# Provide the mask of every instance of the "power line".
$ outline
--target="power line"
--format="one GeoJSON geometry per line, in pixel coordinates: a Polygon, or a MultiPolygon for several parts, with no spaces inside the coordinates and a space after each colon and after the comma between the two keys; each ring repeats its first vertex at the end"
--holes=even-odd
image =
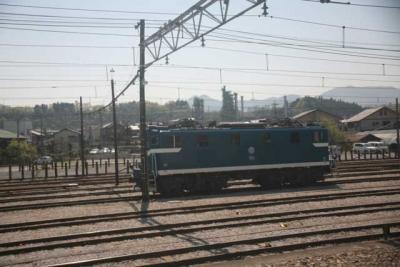
{"type": "Polygon", "coordinates": [[[12,4],[0,3],[0,5],[4,6],[19,7],[27,8],[42,9],[59,10],[80,11],[94,12],[111,13],[116,13],[137,14],[142,14],[163,15],[178,15],[179,13],[162,12],[158,12],[150,11],[152,12],[144,11],[131,11],[125,10],[95,9],[76,8],[56,7],[46,6],[28,5],[12,4]]]}
{"type": "MultiPolygon", "coordinates": [[[[110,66],[133,67],[131,64],[111,63],[90,63],[56,62],[32,61],[20,61],[0,60],[0,63],[28,64],[33,64],[26,67],[31,67],[35,65],[35,64],[57,66],[57,65],[78,66],[97,66],[101,67],[110,66]]],[[[400,75],[391,74],[387,74],[383,75],[384,74],[370,73],[357,73],[335,72],[324,72],[322,71],[318,72],[314,71],[298,70],[281,70],[275,69],[270,71],[291,72],[318,73],[323,74],[346,75],[374,76],[382,76],[387,77],[396,76],[400,76],[400,75]]],[[[213,67],[202,67],[182,65],[176,65],[176,67],[181,68],[198,68],[220,70],[218,69],[229,70],[234,70],[257,71],[262,71],[260,70],[266,71],[265,69],[243,68],[236,68],[213,67]]],[[[163,66],[167,66],[165,65],[153,65],[157,67],[163,66]]],[[[87,81],[96,81],[94,80],[84,80],[87,81]]],[[[50,81],[58,81],[56,80],[47,80],[50,81]]],[[[25,80],[30,80],[28,79],[22,79],[25,80]]]]}
{"type": "Polygon", "coordinates": [[[278,16],[266,16],[272,19],[283,20],[287,21],[303,23],[329,27],[337,28],[341,29],[344,25],[346,29],[348,29],[364,31],[376,32],[392,34],[400,34],[400,31],[391,31],[379,29],[364,28],[360,27],[356,27],[345,25],[331,24],[314,21],[307,20],[303,20],[278,16]]]}
{"type": "MultiPolygon", "coordinates": [[[[268,56],[284,57],[289,58],[293,58],[311,60],[323,61],[338,62],[349,63],[360,64],[373,65],[377,65],[381,66],[383,64],[393,66],[400,66],[400,64],[396,64],[379,62],[364,62],[360,61],[344,60],[334,59],[320,58],[312,57],[298,56],[286,55],[271,53],[268,52],[268,56]]],[[[238,49],[224,48],[209,46],[205,46],[204,48],[208,49],[212,49],[224,51],[228,51],[235,52],[253,54],[260,55],[264,56],[266,53],[257,52],[246,50],[238,49]]]]}
{"type": "MultiPolygon", "coordinates": [[[[25,7],[41,9],[50,9],[83,11],[96,12],[119,13],[139,14],[154,15],[169,15],[174,16],[179,15],[179,13],[169,12],[139,11],[115,10],[94,9],[72,8],[57,7],[26,5],[9,4],[1,3],[0,5],[6,6],[25,7]]],[[[268,15],[267,17],[271,18],[298,22],[330,27],[341,28],[344,26],[349,29],[368,31],[382,32],[389,33],[400,34],[400,32],[396,31],[389,31],[377,29],[362,28],[343,25],[330,24],[314,21],[305,20],[301,20],[285,17],[276,16],[272,16],[268,15]]],[[[88,19],[115,20],[128,20],[132,21],[132,18],[118,18],[102,17],[98,18],[88,17],[82,17],[60,16],[41,15],[35,14],[17,13],[1,12],[0,14],[12,15],[43,17],[71,18],[88,19]]],[[[166,21],[164,20],[146,19],[146,21],[166,21]]],[[[246,14],[242,16],[255,16],[259,17],[259,15],[246,15],[246,14]]],[[[355,5],[362,5],[360,4],[352,4],[355,5]]],[[[399,8],[398,6],[394,8],[399,8]]],[[[137,18],[133,20],[138,20],[137,18]]]]}
{"type": "Polygon", "coordinates": [[[39,44],[25,44],[5,43],[0,43],[0,46],[11,47],[33,47],[52,48],[90,48],[109,49],[131,49],[134,47],[132,46],[107,46],[87,45],[59,45],[39,44]]]}
{"type": "MultiPolygon", "coordinates": [[[[273,45],[279,45],[294,46],[300,47],[323,48],[327,47],[330,48],[343,48],[343,46],[333,46],[331,44],[321,42],[304,40],[296,38],[285,37],[281,36],[272,37],[274,38],[287,40],[291,40],[299,42],[303,42],[323,44],[331,45],[331,46],[316,46],[305,44],[289,43],[274,41],[273,45]]],[[[239,42],[246,41],[250,42],[249,39],[251,40],[267,42],[271,42],[271,40],[256,38],[243,35],[220,33],[218,31],[217,35],[214,34],[209,36],[220,38],[225,38],[230,40],[234,40],[239,42]],[[236,38],[246,38],[244,40],[236,38]]],[[[400,50],[382,49],[377,48],[357,47],[345,46],[344,48],[353,49],[364,50],[374,50],[388,52],[400,52],[400,50]]],[[[255,35],[252,33],[240,31],[231,30],[229,31],[243,33],[250,35],[255,35]]],[[[367,55],[376,55],[378,54],[373,54],[362,52],[357,52],[358,54],[367,55]]],[[[273,35],[259,34],[255,34],[267,37],[271,37],[273,35]]],[[[324,49],[330,51],[337,51],[341,52],[343,51],[331,49],[324,49]]]]}
{"type": "Polygon", "coordinates": [[[223,42],[228,41],[241,43],[254,44],[271,46],[292,49],[306,51],[320,53],[336,55],[342,55],[354,57],[370,58],[377,59],[396,60],[400,60],[400,57],[393,57],[377,54],[370,53],[352,52],[341,52],[340,50],[330,49],[319,50],[316,48],[312,49],[304,46],[297,46],[292,44],[278,43],[277,42],[273,43],[264,40],[260,41],[252,41],[248,40],[249,38],[244,39],[240,39],[236,38],[211,35],[210,36],[219,38],[223,38],[223,40],[213,40],[207,39],[210,41],[217,41],[223,42]]]}
{"type": "Polygon", "coordinates": [[[105,26],[99,25],[73,25],[53,24],[46,24],[30,23],[26,23],[6,22],[0,22],[0,25],[6,25],[25,26],[31,26],[48,27],[52,27],[71,28],[87,28],[106,29],[132,29],[135,27],[131,26],[119,26],[113,25],[115,26],[107,25],[103,25],[105,26]]]}
{"type": "Polygon", "coordinates": [[[80,85],[74,85],[70,86],[20,86],[4,87],[0,87],[0,90],[18,90],[37,89],[51,89],[72,88],[92,88],[92,89],[97,86],[89,85],[84,85],[86,86],[80,85]]]}
{"type": "MultiPolygon", "coordinates": [[[[337,4],[351,6],[368,7],[378,8],[395,9],[400,9],[400,6],[394,6],[378,5],[364,4],[360,4],[348,2],[330,1],[325,3],[332,4],[337,4]]],[[[321,1],[319,0],[301,0],[307,2],[321,3],[321,1]]]]}
{"type": "MultiPolygon", "coordinates": [[[[288,36],[283,36],[268,34],[257,33],[245,31],[236,30],[228,29],[220,29],[216,31],[218,32],[225,31],[229,32],[238,33],[242,34],[255,36],[266,37],[276,39],[281,39],[302,42],[328,45],[328,47],[337,48],[343,48],[342,45],[338,45],[339,41],[322,40],[313,40],[288,36]]],[[[400,50],[387,49],[383,49],[371,47],[353,46],[346,45],[344,48],[349,49],[371,50],[383,51],[394,52],[400,52],[400,50]]],[[[239,35],[235,35],[225,34],[229,36],[237,37],[239,35]]],[[[297,44],[292,44],[290,45],[296,45],[303,46],[305,45],[297,44]]]]}
{"type": "Polygon", "coordinates": [[[139,35],[125,34],[109,33],[105,33],[85,32],[70,31],[52,30],[37,29],[29,28],[20,28],[0,26],[0,29],[17,30],[27,31],[44,32],[60,33],[75,34],[92,35],[105,36],[109,36],[128,37],[136,37],[139,35]]]}
{"type": "MultiPolygon", "coordinates": [[[[4,12],[0,12],[1,15],[20,16],[37,17],[58,18],[74,19],[93,20],[98,20],[125,21],[132,21],[133,23],[137,23],[139,19],[135,18],[127,18],[117,17],[119,18],[111,17],[99,17],[69,16],[57,15],[37,14],[24,13],[4,12]]],[[[165,22],[165,20],[155,19],[146,19],[146,21],[161,21],[165,22]]]]}
{"type": "MultiPolygon", "coordinates": [[[[45,20],[35,19],[37,20],[29,19],[18,19],[4,18],[0,18],[0,21],[16,23],[22,23],[20,22],[29,23],[47,23],[56,24],[54,23],[64,24],[69,25],[67,24],[76,25],[123,25],[125,26],[129,24],[130,28],[134,28],[134,22],[106,22],[100,21],[102,22],[92,21],[80,21],[72,20],[74,21],[68,20],[45,20]]],[[[161,22],[149,22],[145,24],[147,25],[154,26],[160,26],[164,24],[161,22]]]]}
{"type": "MultiPolygon", "coordinates": [[[[176,68],[189,69],[199,69],[217,71],[221,70],[226,71],[246,73],[250,73],[266,75],[277,76],[292,77],[309,78],[320,79],[322,78],[332,80],[358,81],[375,82],[392,82],[399,83],[400,81],[390,81],[376,80],[362,79],[348,78],[344,78],[325,76],[313,76],[301,75],[285,74],[273,73],[276,72],[295,72],[297,71],[285,70],[272,70],[274,69],[269,70],[258,68],[235,68],[213,67],[192,66],[184,65],[175,65],[170,64],[166,65],[154,65],[154,67],[176,68]]],[[[362,75],[370,76],[375,74],[362,73],[362,75]]],[[[331,73],[323,72],[322,74],[326,75],[331,73]]],[[[333,73],[336,74],[344,74],[342,73],[333,73]]],[[[377,75],[382,76],[381,73],[377,75]]]]}
{"type": "MultiPolygon", "coordinates": [[[[43,44],[26,44],[4,43],[0,43],[0,48],[1,46],[8,47],[24,47],[63,48],[87,48],[110,49],[130,49],[133,47],[127,46],[108,46],[86,45],[65,45],[43,44]]],[[[320,58],[313,57],[297,56],[278,54],[268,52],[268,56],[272,56],[279,57],[300,59],[320,61],[324,61],[344,63],[360,64],[369,65],[375,65],[380,66],[384,64],[388,66],[400,66],[399,64],[388,63],[380,62],[368,62],[347,60],[320,58]]],[[[266,54],[264,53],[247,50],[239,49],[222,48],[220,47],[206,46],[203,48],[217,50],[251,54],[264,56],[266,54]]],[[[107,65],[124,66],[132,66],[128,64],[96,64],[70,63],[59,63],[64,64],[74,65],[78,64],[80,65],[95,66],[99,66],[103,67],[107,65]]],[[[192,46],[189,48],[197,48],[197,46],[192,46]]],[[[49,62],[45,64],[50,64],[49,62]]]]}

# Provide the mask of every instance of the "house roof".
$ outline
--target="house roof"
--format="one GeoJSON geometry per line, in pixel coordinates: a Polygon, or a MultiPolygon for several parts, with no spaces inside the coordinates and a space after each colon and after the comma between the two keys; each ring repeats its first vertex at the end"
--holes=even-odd
{"type": "Polygon", "coordinates": [[[317,109],[313,109],[311,110],[305,111],[294,116],[292,117],[295,119],[297,119],[304,116],[309,114],[315,111],[317,111],[317,109]]]}
{"type": "Polygon", "coordinates": [[[371,133],[362,132],[356,133],[346,132],[345,135],[346,140],[350,142],[362,142],[365,140],[374,140],[379,141],[383,139],[371,133]]]}
{"type": "Polygon", "coordinates": [[[392,110],[384,106],[380,107],[367,109],[359,113],[348,119],[341,121],[344,122],[357,122],[362,120],[368,117],[378,111],[385,108],[390,110],[392,110]]]}
{"type": "Polygon", "coordinates": [[[135,131],[139,131],[140,129],[141,128],[137,125],[130,125],[128,126],[130,130],[135,131]]]}
{"type": "Polygon", "coordinates": [[[294,116],[293,115],[293,119],[298,119],[302,117],[317,111],[323,113],[327,114],[333,117],[335,117],[339,119],[341,119],[340,117],[334,114],[332,114],[328,112],[318,109],[313,109],[311,110],[305,111],[294,116]]]}
{"type": "MultiPolygon", "coordinates": [[[[0,129],[0,139],[16,139],[17,137],[17,134],[12,132],[0,129]]],[[[21,136],[18,137],[20,139],[26,139],[25,137],[21,136]]]]}
{"type": "Polygon", "coordinates": [[[0,129],[0,138],[3,139],[10,139],[17,138],[17,134],[15,134],[15,133],[0,129]]]}
{"type": "Polygon", "coordinates": [[[57,132],[53,134],[55,134],[65,131],[69,131],[77,134],[81,134],[79,133],[81,132],[73,130],[68,128],[64,128],[60,130],[57,132]]]}
{"type": "Polygon", "coordinates": [[[392,129],[388,130],[383,130],[367,131],[366,133],[372,134],[373,135],[381,139],[382,139],[383,142],[387,144],[396,144],[397,142],[397,134],[396,129],[392,129]]]}

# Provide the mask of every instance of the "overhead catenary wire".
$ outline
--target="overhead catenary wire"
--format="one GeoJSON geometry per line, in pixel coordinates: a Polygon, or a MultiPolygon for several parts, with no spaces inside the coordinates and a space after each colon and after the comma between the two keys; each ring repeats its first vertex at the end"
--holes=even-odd
{"type": "Polygon", "coordinates": [[[263,40],[258,41],[256,40],[253,41],[243,37],[239,37],[244,39],[241,39],[232,37],[224,36],[226,37],[221,36],[211,36],[213,37],[222,38],[222,40],[213,40],[207,39],[210,41],[214,41],[221,42],[228,41],[241,43],[254,44],[266,46],[278,47],[283,48],[306,51],[316,53],[336,55],[341,55],[354,57],[365,58],[379,59],[392,60],[400,60],[400,57],[396,57],[370,53],[352,52],[343,52],[339,50],[331,49],[326,49],[308,48],[304,46],[300,47],[292,44],[278,43],[277,42],[273,43],[263,40]]]}
{"type": "MultiPolygon", "coordinates": [[[[8,6],[37,8],[40,9],[57,9],[61,10],[82,11],[96,12],[119,13],[128,13],[148,15],[169,15],[174,16],[179,15],[179,13],[171,12],[138,11],[116,10],[85,9],[58,7],[26,5],[20,5],[4,3],[0,3],[0,5],[8,6]]],[[[400,31],[390,31],[379,29],[364,28],[345,25],[332,24],[324,23],[316,21],[304,20],[279,16],[274,16],[268,15],[264,17],[273,19],[284,20],[311,24],[330,27],[341,28],[344,26],[348,29],[379,32],[385,33],[400,34],[400,31]]],[[[127,21],[139,20],[137,19],[129,18],[101,17],[90,17],[68,16],[53,15],[41,14],[19,13],[5,12],[0,12],[0,14],[14,16],[23,16],[42,17],[65,18],[82,19],[93,20],[117,20],[127,21]]],[[[169,19],[158,19],[146,18],[146,21],[162,21],[164,22],[169,19]]],[[[254,16],[259,17],[259,15],[244,14],[243,16],[254,16]]]]}
{"type": "MultiPolygon", "coordinates": [[[[18,43],[20,44],[12,43],[0,43],[0,47],[29,47],[52,48],[87,48],[110,49],[131,49],[135,46],[109,46],[87,45],[66,45],[48,44],[18,43]]],[[[372,62],[348,60],[333,59],[316,57],[304,56],[300,56],[286,55],[267,52],[269,56],[300,59],[320,61],[324,61],[346,63],[360,64],[371,65],[377,65],[381,66],[383,64],[390,66],[400,66],[400,64],[396,64],[384,62],[372,62]]],[[[242,53],[258,55],[265,56],[265,53],[241,49],[236,49],[221,47],[217,47],[208,45],[203,48],[206,49],[211,49],[223,51],[228,51],[242,53]]],[[[103,66],[106,65],[116,65],[114,63],[109,63],[105,64],[98,64],[103,66]]],[[[186,48],[198,48],[198,46],[189,46],[186,48]]],[[[128,64],[116,64],[117,66],[124,66],[128,64]]],[[[78,63],[70,63],[65,64],[77,65],[78,63]]],[[[92,64],[87,64],[87,66],[97,66],[92,64]]],[[[86,63],[80,63],[78,64],[83,65],[86,63]]]]}
{"type": "MultiPolygon", "coordinates": [[[[349,2],[331,1],[330,1],[326,3],[329,4],[335,4],[351,6],[366,7],[378,8],[393,9],[400,9],[400,6],[393,6],[381,5],[363,4],[354,3],[347,1],[349,2]]],[[[321,1],[319,0],[303,0],[301,1],[317,3],[321,3],[321,1]]]]}

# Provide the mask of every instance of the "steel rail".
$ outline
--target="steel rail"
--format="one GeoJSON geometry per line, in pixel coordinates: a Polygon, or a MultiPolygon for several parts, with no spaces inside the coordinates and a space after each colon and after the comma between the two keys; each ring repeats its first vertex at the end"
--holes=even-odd
{"type": "MultiPolygon", "coordinates": [[[[26,197],[12,198],[13,195],[10,196],[6,195],[0,195],[4,197],[10,197],[5,199],[0,199],[0,203],[22,202],[27,201],[53,200],[56,199],[68,198],[68,199],[81,197],[98,196],[106,195],[121,194],[135,193],[132,188],[132,185],[128,185],[124,186],[117,186],[119,187],[112,186],[105,188],[96,188],[92,189],[78,188],[72,188],[72,190],[64,190],[57,192],[49,191],[41,192],[42,195],[45,194],[44,196],[30,196],[26,197]],[[100,191],[102,190],[105,192],[96,192],[74,193],[77,191],[100,191]],[[67,191],[71,194],[58,194],[60,193],[64,193],[67,191]],[[54,193],[60,195],[50,195],[54,193]],[[125,188],[127,190],[122,190],[125,188]]],[[[388,174],[399,173],[399,176],[387,176],[383,177],[375,173],[369,175],[372,176],[376,175],[380,177],[372,177],[351,179],[347,179],[327,178],[327,180],[319,182],[315,185],[320,186],[325,186],[334,184],[353,183],[369,182],[378,181],[385,181],[396,180],[400,179],[400,171],[392,171],[388,174]]],[[[227,185],[231,186],[244,185],[253,183],[250,181],[233,181],[227,185]]],[[[227,188],[219,193],[224,194],[233,193],[236,191],[244,191],[244,188],[238,189],[227,188]]],[[[250,189],[256,189],[259,187],[253,187],[250,189]]],[[[33,195],[38,194],[36,191],[33,195]]],[[[356,175],[352,177],[358,177],[356,175]]]]}
{"type": "MultiPolygon", "coordinates": [[[[347,237],[305,242],[293,244],[270,247],[256,249],[236,252],[232,252],[227,254],[222,254],[202,257],[192,258],[184,260],[179,260],[161,263],[141,265],[139,266],[145,267],[149,267],[186,266],[203,263],[227,260],[231,260],[241,258],[247,256],[254,256],[265,253],[280,253],[290,251],[303,249],[307,249],[313,247],[318,247],[326,245],[332,245],[356,242],[366,241],[373,240],[377,240],[381,239],[385,235],[379,234],[368,234],[366,235],[360,235],[347,237]]],[[[400,237],[400,232],[396,232],[389,235],[392,237],[400,237]]]]}
{"type": "MultiPolygon", "coordinates": [[[[85,205],[103,203],[110,203],[126,201],[133,201],[140,200],[141,196],[139,194],[134,196],[119,196],[116,198],[88,199],[84,200],[66,201],[59,201],[48,203],[24,204],[20,205],[0,206],[0,212],[13,211],[28,209],[38,209],[55,207],[64,206],[85,205]]],[[[322,186],[351,183],[357,183],[378,181],[378,182],[394,180],[399,180],[400,176],[389,176],[385,177],[374,177],[351,179],[330,179],[319,183],[316,185],[322,186]]],[[[117,195],[121,193],[132,193],[132,190],[125,190],[127,191],[120,192],[92,193],[87,193],[71,195],[68,194],[60,197],[56,196],[48,196],[36,198],[36,200],[56,199],[67,198],[72,198],[76,197],[112,195],[116,194],[117,195]]],[[[253,187],[249,188],[228,188],[220,192],[220,194],[227,194],[236,192],[252,191],[250,190],[258,189],[258,187],[253,187]]],[[[0,203],[7,203],[14,202],[29,201],[28,198],[21,198],[23,199],[11,200],[12,201],[4,200],[0,200],[0,203]]],[[[31,201],[34,201],[32,197],[31,201]]]]}
{"type": "MultiPolygon", "coordinates": [[[[206,251],[213,251],[238,245],[250,245],[288,239],[310,237],[318,235],[324,235],[335,234],[341,232],[354,232],[366,230],[379,229],[386,227],[396,227],[400,226],[400,222],[393,222],[391,223],[370,224],[359,226],[342,227],[320,230],[314,230],[298,233],[284,234],[272,236],[262,237],[225,242],[215,243],[203,245],[192,245],[188,247],[136,254],[132,254],[92,259],[51,265],[52,267],[83,266],[93,266],[94,264],[111,263],[136,260],[141,259],[149,259],[156,258],[158,259],[163,256],[180,255],[193,252],[206,251]]],[[[262,252],[274,251],[278,248],[268,247],[260,249],[260,248],[247,251],[234,252],[215,255],[204,257],[193,258],[172,262],[164,262],[156,264],[150,264],[146,266],[182,266],[190,264],[197,264],[202,263],[206,260],[226,259],[239,255],[245,255],[251,253],[250,255],[258,254],[262,252]]],[[[367,235],[361,235],[343,238],[334,238],[315,241],[309,244],[320,245],[346,241],[348,242],[379,238],[383,237],[383,234],[371,234],[367,235]]],[[[304,248],[304,241],[296,246],[298,248],[304,248]]],[[[391,234],[394,236],[399,236],[400,232],[396,232],[391,234]]]]}
{"type": "MultiPolygon", "coordinates": [[[[47,180],[37,180],[35,177],[33,180],[30,178],[26,178],[22,180],[18,178],[14,181],[15,180],[8,181],[10,180],[6,180],[0,181],[0,185],[2,188],[2,190],[5,186],[9,187],[14,186],[21,186],[44,185],[54,184],[67,183],[72,183],[77,182],[86,183],[100,181],[105,181],[112,180],[113,176],[101,177],[97,176],[89,177],[64,177],[60,176],[57,178],[50,178],[47,180]]],[[[128,179],[130,175],[122,175],[122,178],[128,179]]]]}
{"type": "Polygon", "coordinates": [[[54,219],[39,221],[27,222],[11,224],[6,224],[0,225],[0,233],[4,232],[30,230],[44,228],[78,225],[107,221],[128,219],[175,215],[179,214],[198,213],[222,210],[231,210],[243,208],[264,207],[287,204],[291,204],[305,202],[316,202],[358,197],[392,195],[400,194],[400,189],[396,188],[396,189],[352,191],[335,193],[315,194],[309,196],[281,197],[259,200],[228,202],[211,205],[201,205],[150,210],[98,215],[54,219]]]}
{"type": "Polygon", "coordinates": [[[132,183],[123,184],[122,182],[117,188],[114,184],[110,186],[105,186],[87,187],[83,187],[79,185],[75,186],[76,185],[64,186],[38,188],[32,191],[31,191],[27,188],[20,189],[11,191],[5,191],[9,194],[5,194],[0,192],[0,197],[12,197],[22,195],[27,195],[32,196],[37,195],[41,195],[56,194],[69,192],[90,191],[110,190],[114,190],[132,188],[132,183]],[[48,190],[43,190],[45,189],[50,189],[48,190]]]}
{"type": "MultiPolygon", "coordinates": [[[[286,212],[271,214],[267,214],[252,216],[243,216],[232,218],[228,218],[189,222],[156,226],[130,228],[84,233],[35,239],[26,240],[22,240],[0,244],[0,247],[9,248],[5,250],[0,250],[0,256],[9,255],[14,255],[24,253],[79,246],[94,245],[104,243],[146,238],[185,234],[196,232],[230,228],[234,228],[275,223],[299,221],[313,218],[337,216],[344,216],[376,213],[376,212],[400,210],[400,206],[381,208],[394,204],[380,203],[382,204],[369,205],[372,209],[357,210],[343,211],[344,210],[362,208],[362,205],[342,207],[323,208],[321,209],[286,212]],[[45,244],[51,242],[86,238],[97,237],[93,239],[73,241],[45,244]],[[45,243],[41,245],[26,247],[20,247],[37,243],[45,243]],[[192,227],[195,225],[203,225],[205,224],[214,224],[208,226],[192,227]],[[118,235],[111,237],[97,238],[105,235],[118,235]],[[283,217],[290,215],[300,215],[301,216],[283,217]],[[174,229],[186,226],[190,228],[174,229]],[[316,214],[301,215],[308,213],[320,213],[316,214]],[[214,225],[218,223],[226,223],[224,224],[214,225]],[[329,212],[339,210],[339,212],[329,212]],[[280,216],[280,218],[270,218],[280,216]],[[158,232],[162,230],[167,230],[163,232],[158,232]],[[129,233],[137,233],[135,234],[127,234],[129,233]],[[268,218],[263,220],[258,219],[268,218]],[[240,222],[246,220],[246,222],[240,222]]],[[[400,202],[396,202],[398,206],[400,202]]]]}

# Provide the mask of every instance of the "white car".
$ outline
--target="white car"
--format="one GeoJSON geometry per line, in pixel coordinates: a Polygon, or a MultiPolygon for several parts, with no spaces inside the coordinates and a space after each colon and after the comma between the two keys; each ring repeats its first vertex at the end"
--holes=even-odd
{"type": "Polygon", "coordinates": [[[36,160],[35,159],[35,163],[42,165],[45,164],[51,164],[53,161],[52,157],[48,156],[43,156],[41,157],[36,160]]]}
{"type": "Polygon", "coordinates": [[[109,148],[105,147],[101,149],[100,152],[101,153],[110,153],[111,151],[109,148]]]}
{"type": "Polygon", "coordinates": [[[357,152],[363,153],[368,151],[368,144],[366,143],[354,143],[352,149],[353,153],[359,153],[357,152]]]}
{"type": "Polygon", "coordinates": [[[89,154],[98,154],[100,150],[96,148],[92,149],[89,151],[89,154]]]}
{"type": "Polygon", "coordinates": [[[382,142],[381,142],[372,141],[367,143],[368,147],[368,152],[373,152],[388,153],[389,149],[387,145],[386,145],[382,142]]]}

